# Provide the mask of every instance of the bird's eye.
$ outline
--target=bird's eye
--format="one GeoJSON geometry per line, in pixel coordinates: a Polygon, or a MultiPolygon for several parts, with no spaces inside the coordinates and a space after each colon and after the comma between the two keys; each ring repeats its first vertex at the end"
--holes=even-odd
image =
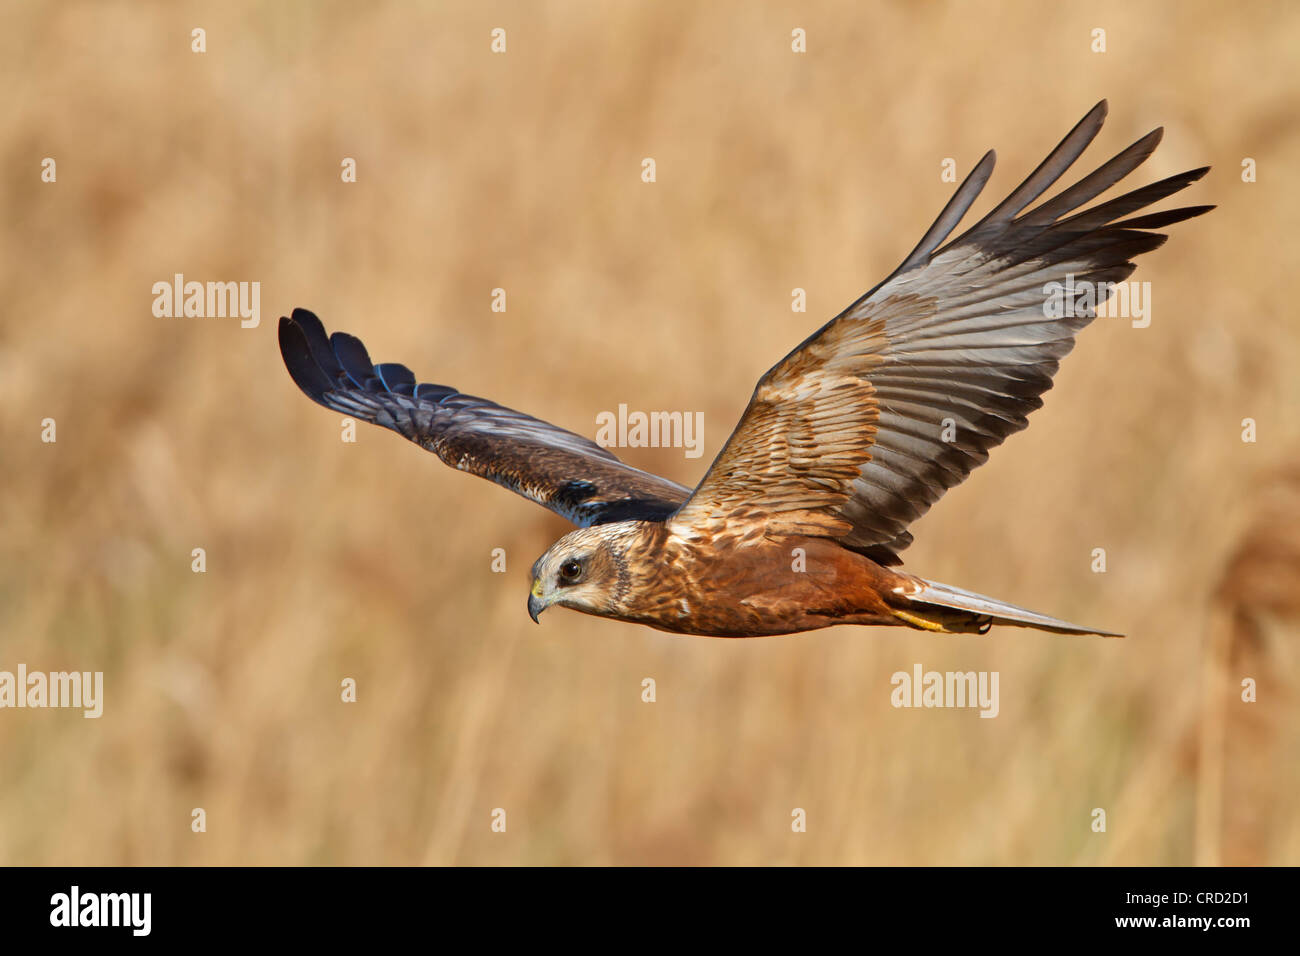
{"type": "Polygon", "coordinates": [[[576,560],[570,559],[563,562],[558,570],[562,581],[570,583],[575,582],[578,578],[581,572],[581,564],[576,560]]]}

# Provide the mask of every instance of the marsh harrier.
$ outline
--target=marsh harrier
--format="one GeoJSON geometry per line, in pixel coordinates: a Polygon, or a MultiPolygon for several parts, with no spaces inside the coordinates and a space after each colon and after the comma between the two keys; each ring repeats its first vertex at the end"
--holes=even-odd
{"type": "Polygon", "coordinates": [[[898,625],[946,633],[983,633],[996,623],[1070,634],[1107,634],[894,569],[912,538],[907,528],[1009,435],[1024,428],[1078,332],[1095,317],[1097,304],[1134,271],[1134,258],[1161,245],[1167,236],[1152,231],[1208,212],[1210,205],[1132,215],[1200,179],[1209,167],[1187,171],[1076,212],[1136,169],[1155,150],[1163,131],[1151,132],[1052,198],[1028,208],[1073,165],[1102,127],[1105,100],[1092,109],[1021,185],[966,232],[944,244],[979,195],[994,167],[992,150],[981,159],[898,269],[799,345],[760,378],[743,418],[694,490],[629,466],[590,439],[448,386],[421,383],[401,364],[373,364],[359,339],[340,332],[328,336],[316,315],[301,309],[280,321],[279,342],[288,372],[307,396],[330,409],[392,429],[459,469],[490,479],[579,525],[534,563],[528,610],[533,619],[552,604],[682,634],[741,637],[793,633],[837,624],[898,625]],[[1062,288],[1065,301],[1049,301],[1062,288]]]}

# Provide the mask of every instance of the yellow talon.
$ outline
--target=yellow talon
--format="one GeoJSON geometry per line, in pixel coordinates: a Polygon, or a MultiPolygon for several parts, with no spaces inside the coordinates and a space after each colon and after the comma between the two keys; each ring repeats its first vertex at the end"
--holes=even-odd
{"type": "Polygon", "coordinates": [[[931,621],[905,611],[894,609],[890,610],[895,616],[913,626],[925,630],[933,632],[949,634],[953,633],[946,628],[943,624],[931,621]]]}

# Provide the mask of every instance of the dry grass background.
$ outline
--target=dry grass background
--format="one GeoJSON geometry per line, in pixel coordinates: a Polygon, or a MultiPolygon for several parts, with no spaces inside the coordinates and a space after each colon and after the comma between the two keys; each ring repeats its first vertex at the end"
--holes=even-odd
{"type": "Polygon", "coordinates": [[[1296,544],[1300,510],[1259,512],[1266,487],[1300,460],[1300,339],[1289,282],[1296,262],[1300,7],[1282,4],[604,4],[7,3],[0,38],[4,208],[0,330],[0,668],[104,670],[106,711],[98,722],[68,711],[0,711],[0,863],[1300,863],[1296,544]],[[919,524],[907,568],[1068,618],[1128,631],[1127,641],[1071,640],[1016,630],[951,640],[900,629],[836,629],[805,636],[736,642],[680,638],[555,610],[536,628],[524,613],[528,566],[567,525],[368,426],[355,446],[289,382],[275,346],[275,317],[299,305],[364,338],[374,356],[591,434],[601,409],[703,409],[706,456],[629,451],[632,462],[693,483],[725,438],[764,368],[901,261],[950,193],[938,165],[950,155],[963,173],[991,145],[1000,158],[982,215],[1103,95],[1112,105],[1090,167],[1160,123],[1168,133],[1141,181],[1211,162],[1216,168],[1186,199],[1221,205],[1141,262],[1156,303],[1150,329],[1104,319],[1086,331],[1033,423],[919,524]],[[1002,715],[891,709],[889,674],[913,666],[1000,671],[1002,715]],[[152,317],[150,285],[175,274],[262,282],[262,323],[152,317]],[[1261,609],[1217,597],[1228,573],[1268,582],[1261,609]],[[1269,620],[1236,654],[1229,622],[1269,620]],[[1241,676],[1259,680],[1260,703],[1237,701],[1241,676]],[[508,54],[489,54],[489,30],[507,28],[508,54]],[[359,183],[339,183],[341,157],[358,159],[359,183]],[[342,677],[358,679],[359,703],[339,703],[342,677]],[[58,160],[57,185],[38,182],[43,156],[58,160]],[[43,417],[58,419],[58,444],[38,442],[43,417]],[[809,314],[790,314],[794,286],[808,289],[809,314]],[[1258,159],[1259,183],[1240,183],[1242,157],[1258,159]],[[509,574],[489,573],[493,547],[507,549],[509,574]],[[207,548],[208,573],[190,573],[191,548],[207,548]],[[1095,26],[1108,29],[1109,53],[1088,51],[1095,26]],[[808,54],[789,52],[794,26],[808,30],[808,54]],[[493,807],[508,809],[508,833],[489,832],[493,807]],[[189,52],[192,27],[207,29],[208,53],[189,52]],[[488,310],[494,286],[508,289],[508,313],[488,310]],[[1092,548],[1107,548],[1109,572],[1090,573],[1092,548]],[[791,808],[807,809],[808,833],[790,833],[791,808]],[[643,156],[658,160],[658,183],[639,181],[643,156]],[[1108,833],[1090,832],[1091,808],[1108,810],[1108,833]],[[1238,439],[1246,416],[1259,421],[1258,444],[1238,439]],[[191,808],[207,809],[207,833],[190,832],[191,808]],[[657,678],[658,702],[639,701],[645,676],[657,678]]]}

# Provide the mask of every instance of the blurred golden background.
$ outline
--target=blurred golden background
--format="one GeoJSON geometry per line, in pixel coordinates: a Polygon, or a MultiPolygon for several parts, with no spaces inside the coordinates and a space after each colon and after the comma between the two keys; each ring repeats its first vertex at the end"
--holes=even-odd
{"type": "Polygon", "coordinates": [[[0,669],[104,670],[104,717],[63,710],[0,710],[0,864],[1099,864],[1300,863],[1297,616],[1300,612],[1300,336],[1289,282],[1296,263],[1300,7],[1276,4],[737,3],[5,3],[0,41],[4,210],[0,331],[0,669]],[[1181,226],[1135,273],[1155,296],[1150,328],[1104,318],[1085,331],[1032,423],[917,525],[906,569],[1130,637],[1120,642],[999,629],[984,639],[854,627],[749,642],[684,638],[554,610],[535,627],[524,613],[530,563],[569,527],[560,519],[368,425],[344,445],[337,416],[311,404],[287,377],[275,341],[276,318],[301,305],[418,373],[594,436],[596,413],[618,407],[704,411],[704,458],[671,449],[625,451],[632,463],[692,485],[718,450],[766,367],[901,262],[952,192],[939,167],[950,156],[962,177],[989,146],[999,167],[973,214],[984,215],[1103,96],[1111,118],[1078,170],[1088,171],[1157,124],[1167,135],[1134,186],[1209,162],[1212,174],[1178,198],[1221,208],[1181,226]],[[889,677],[920,662],[926,669],[999,671],[1002,712],[894,710],[889,677]],[[261,282],[261,323],[153,316],[151,285],[173,277],[261,282]],[[1258,681],[1258,703],[1240,702],[1241,678],[1258,681]],[[793,288],[808,290],[808,314],[791,314],[793,288]],[[492,548],[506,549],[508,574],[490,572],[492,548]],[[342,158],[357,159],[357,183],[340,182],[342,158]],[[339,701],[344,677],[357,679],[358,702],[339,701]],[[57,160],[57,183],[40,182],[43,158],[57,160]],[[642,158],[657,160],[657,183],[641,182],[642,158]],[[207,573],[190,571],[194,547],[207,549],[207,573]],[[507,313],[489,309],[495,287],[507,289],[507,313]],[[57,443],[40,442],[45,417],[57,420],[57,443]],[[1242,183],[1243,158],[1257,160],[1258,182],[1242,183]],[[1107,810],[1107,832],[1092,833],[1092,808],[1107,810]],[[807,31],[807,53],[791,52],[792,29],[807,31]],[[1093,28],[1106,29],[1107,53],[1091,52],[1093,28]],[[1106,549],[1107,573],[1092,573],[1092,549],[1106,549]],[[494,27],[506,29],[506,53],[489,50],[494,27]],[[807,811],[807,833],[791,832],[793,808],[807,811]],[[644,677],[657,680],[657,702],[641,702],[644,677]],[[508,811],[506,834],[489,828],[496,807],[508,811]],[[1258,442],[1242,442],[1242,419],[1257,421],[1258,442]],[[206,810],[207,832],[190,831],[194,807],[206,810]],[[193,28],[206,30],[206,53],[191,52],[193,28]]]}

